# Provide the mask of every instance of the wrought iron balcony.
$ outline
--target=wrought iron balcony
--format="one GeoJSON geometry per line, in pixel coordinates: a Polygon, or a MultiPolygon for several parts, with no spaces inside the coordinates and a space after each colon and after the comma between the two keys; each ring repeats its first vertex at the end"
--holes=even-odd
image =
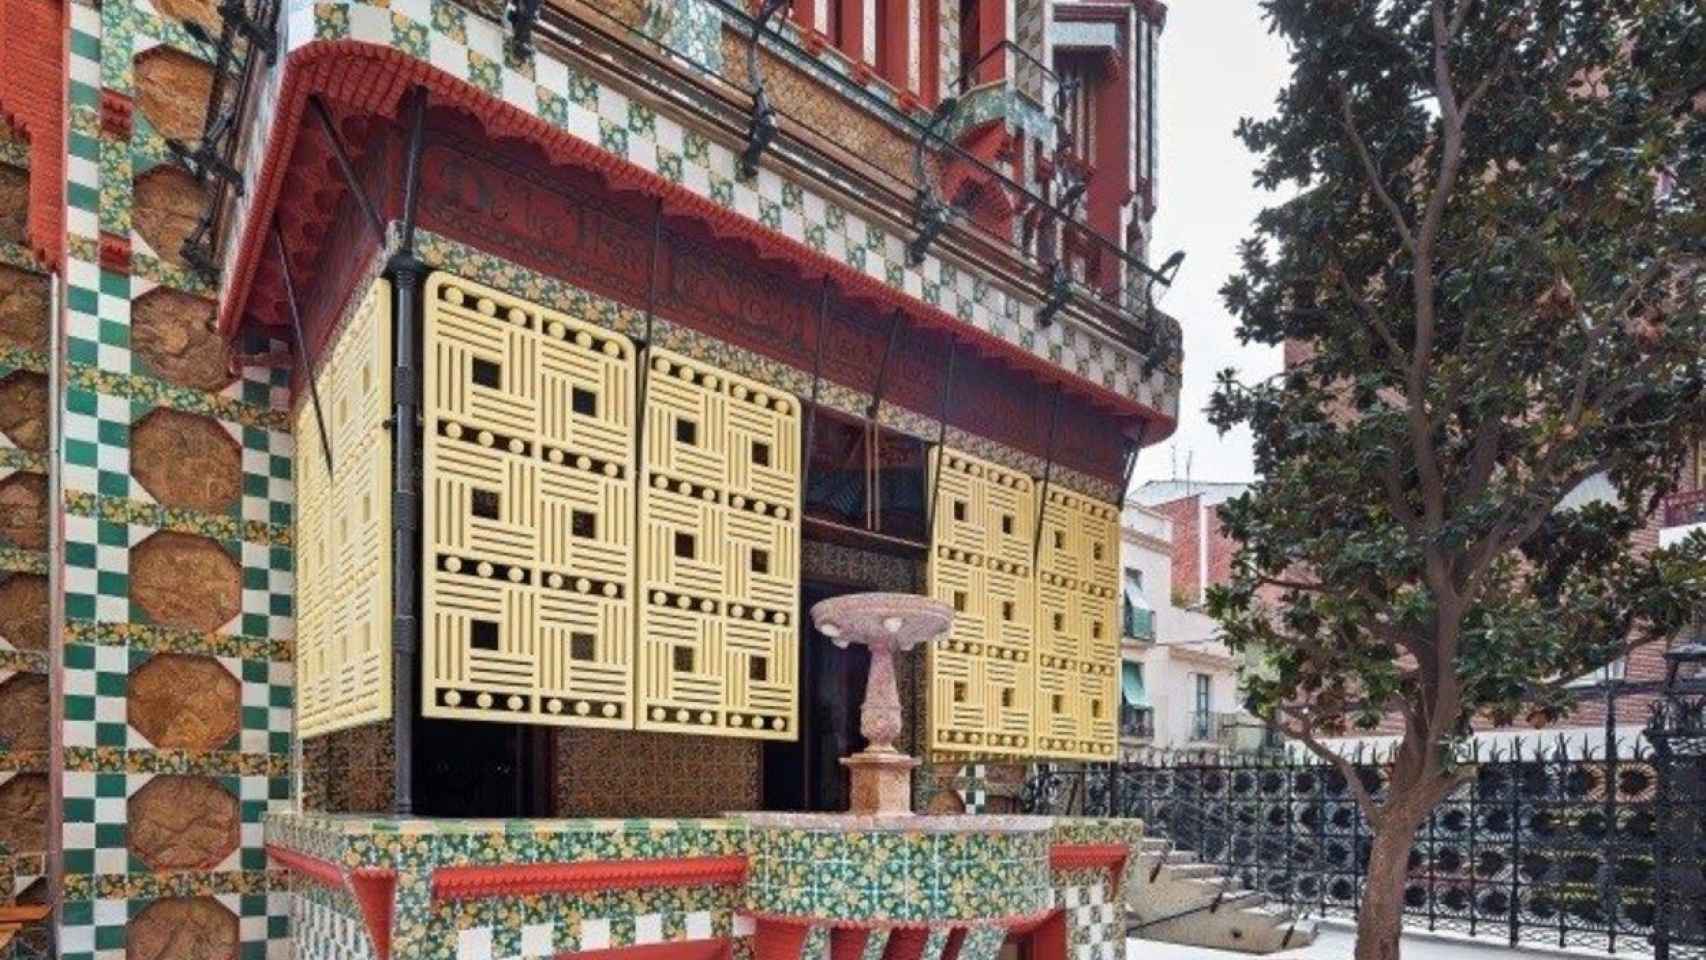
{"type": "Polygon", "coordinates": [[[1697,531],[1706,531],[1706,488],[1672,495],[1664,503],[1659,541],[1661,547],[1670,546],[1697,531]]]}
{"type": "Polygon", "coordinates": [[[1706,523],[1706,488],[1672,495],[1665,500],[1663,521],[1665,528],[1706,523]]]}
{"type": "Polygon", "coordinates": [[[1154,736],[1154,713],[1152,708],[1144,708],[1122,705],[1121,709],[1119,737],[1124,740],[1152,740],[1154,736]]]}

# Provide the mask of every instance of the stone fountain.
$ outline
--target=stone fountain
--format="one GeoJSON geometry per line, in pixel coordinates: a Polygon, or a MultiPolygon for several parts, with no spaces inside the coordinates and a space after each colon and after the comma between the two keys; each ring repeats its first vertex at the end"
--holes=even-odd
{"type": "Polygon", "coordinates": [[[811,611],[815,627],[842,649],[853,643],[869,648],[871,659],[865,694],[860,713],[860,731],[868,742],[864,750],[840,760],[851,776],[850,814],[891,816],[911,813],[911,774],[921,761],[898,750],[894,742],[902,730],[902,713],[894,666],[894,654],[906,652],[947,632],[952,622],[952,609],[942,602],[914,595],[890,593],[860,593],[828,599],[815,604],[811,611]]]}

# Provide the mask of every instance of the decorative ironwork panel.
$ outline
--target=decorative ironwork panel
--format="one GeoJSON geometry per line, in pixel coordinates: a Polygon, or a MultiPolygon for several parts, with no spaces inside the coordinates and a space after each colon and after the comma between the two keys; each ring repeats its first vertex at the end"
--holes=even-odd
{"type": "Polygon", "coordinates": [[[955,613],[950,637],[928,646],[927,661],[930,678],[930,749],[937,754],[1026,756],[1033,752],[1035,701],[1035,585],[1030,562],[1035,500],[1032,478],[952,449],[938,448],[930,452],[929,471],[935,505],[928,583],[929,595],[953,606],[955,613]]]}
{"type": "Polygon", "coordinates": [[[1116,673],[1120,659],[1117,611],[1120,533],[1117,507],[1056,488],[1038,496],[1042,519],[1036,589],[1037,684],[1036,733],[1039,754],[1078,759],[1109,759],[1117,750],[1116,673]]]}
{"type": "Polygon", "coordinates": [[[328,352],[318,379],[333,463],[327,467],[315,406],[304,395],[295,416],[297,513],[297,724],[301,736],[313,736],[390,717],[391,708],[391,439],[384,425],[391,394],[391,294],[389,281],[376,280],[328,352]]]}
{"type": "MultiPolygon", "coordinates": [[[[1672,751],[1677,714],[1659,711],[1644,733],[1652,746],[1560,740],[1537,749],[1516,739],[1509,748],[1473,749],[1462,758],[1476,773],[1437,805],[1419,831],[1411,850],[1404,894],[1406,924],[1519,944],[1696,960],[1706,955],[1699,866],[1705,792],[1700,758],[1706,738],[1696,732],[1685,756],[1672,751]]],[[[1302,915],[1354,917],[1368,871],[1372,839],[1350,782],[1338,768],[1304,757],[1201,759],[1185,754],[1156,763],[1041,765],[1023,790],[1021,807],[1032,814],[1141,817],[1148,831],[1218,867],[1244,887],[1267,893],[1302,915]]],[[[1368,750],[1353,757],[1355,774],[1378,802],[1386,801],[1390,755],[1368,750]]],[[[1039,689],[1060,679],[1045,668],[1039,671],[1039,689]]]]}
{"type": "Polygon", "coordinates": [[[636,348],[626,337],[444,272],[429,276],[425,294],[422,671],[424,715],[495,721],[626,728],[633,726],[634,387],[636,348]]]}
{"type": "Polygon", "coordinates": [[[801,472],[799,405],[791,395],[671,352],[655,348],[648,353],[639,548],[640,578],[637,726],[644,729],[792,741],[797,736],[799,567],[801,472]]]}

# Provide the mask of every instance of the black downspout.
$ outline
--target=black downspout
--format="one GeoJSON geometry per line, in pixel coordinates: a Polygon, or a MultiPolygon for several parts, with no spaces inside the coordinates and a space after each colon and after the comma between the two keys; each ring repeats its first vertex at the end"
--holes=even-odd
{"type": "Polygon", "coordinates": [[[413,254],[414,224],[418,201],[420,161],[427,94],[424,88],[416,88],[406,167],[401,245],[385,267],[395,290],[393,321],[393,462],[392,467],[393,557],[392,730],[395,758],[393,812],[400,817],[414,813],[414,718],[420,634],[418,595],[420,580],[420,507],[417,466],[420,422],[420,377],[416,338],[420,331],[419,288],[426,268],[413,254]]]}

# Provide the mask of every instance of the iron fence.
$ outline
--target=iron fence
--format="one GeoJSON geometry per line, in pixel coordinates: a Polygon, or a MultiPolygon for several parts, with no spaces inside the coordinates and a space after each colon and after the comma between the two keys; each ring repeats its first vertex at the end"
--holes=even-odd
{"type": "MultiPolygon", "coordinates": [[[[1414,844],[1404,896],[1407,919],[1416,926],[1531,944],[1679,958],[1706,957],[1689,932],[1700,929],[1699,875],[1706,850],[1700,826],[1706,807],[1700,790],[1666,789],[1661,811],[1660,771],[1654,749],[1613,741],[1610,747],[1560,739],[1541,749],[1521,742],[1469,755],[1475,775],[1436,808],[1414,844]],[[1654,861],[1669,844],[1669,873],[1661,873],[1654,861]]],[[[1349,783],[1336,767],[1294,755],[1283,758],[1180,758],[1160,763],[1037,768],[1020,801],[1027,812],[1125,816],[1145,819],[1151,832],[1219,867],[1246,886],[1302,911],[1325,917],[1356,915],[1371,849],[1370,835],[1349,783]]],[[[1378,801],[1386,799],[1386,758],[1371,753],[1356,758],[1355,771],[1378,801]]]]}

